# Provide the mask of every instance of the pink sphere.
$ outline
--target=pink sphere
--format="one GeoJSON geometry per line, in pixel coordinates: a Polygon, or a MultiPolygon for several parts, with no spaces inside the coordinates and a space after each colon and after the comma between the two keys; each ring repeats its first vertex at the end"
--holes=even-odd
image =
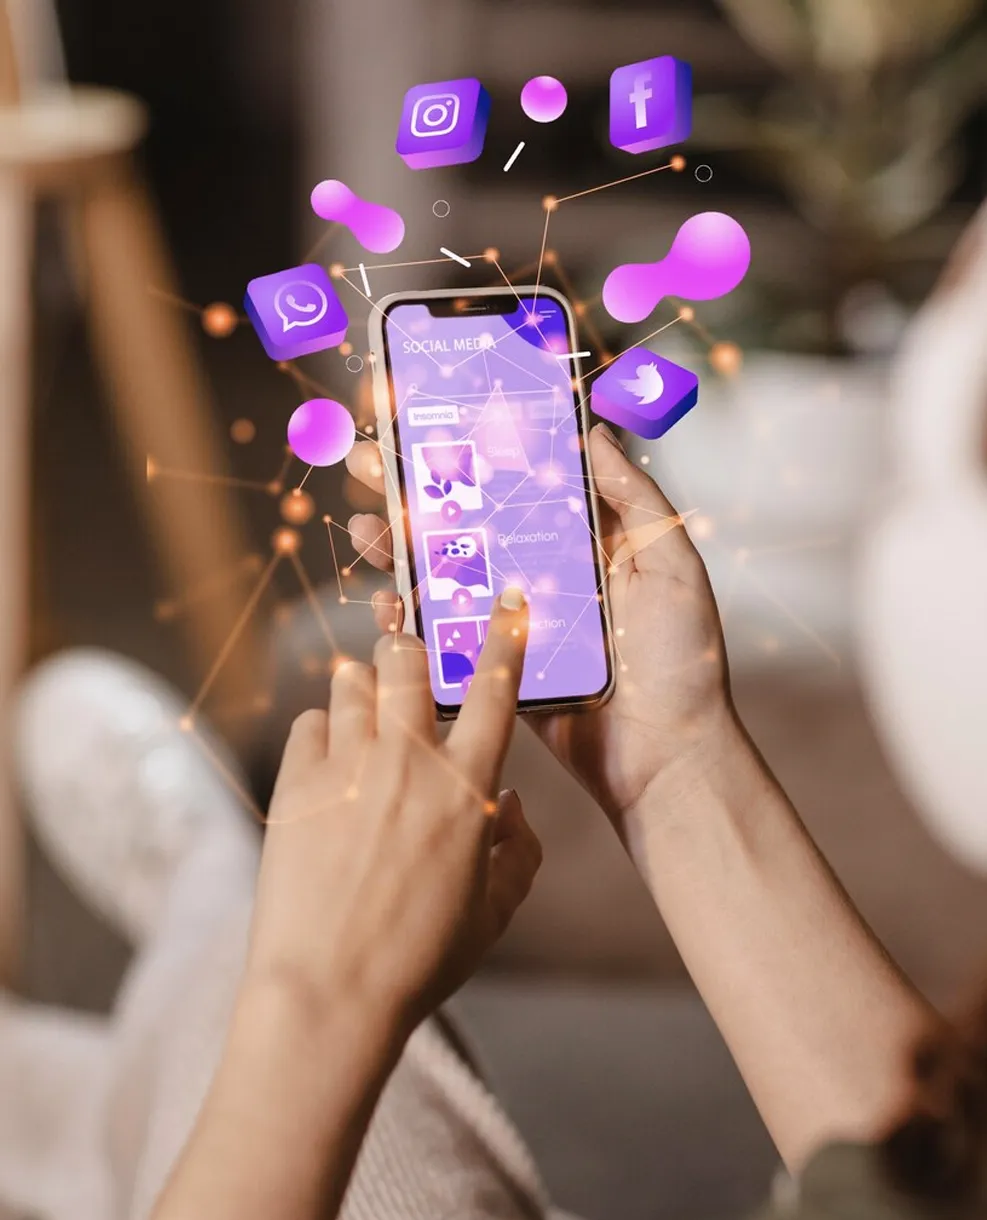
{"type": "Polygon", "coordinates": [[[541,123],[553,122],[563,114],[567,105],[567,93],[561,82],[552,76],[542,75],[530,79],[524,86],[521,92],[520,99],[522,109],[527,116],[534,121],[541,123]]]}
{"type": "Polygon", "coordinates": [[[345,406],[335,400],[324,398],[315,398],[302,403],[291,415],[287,429],[287,439],[292,452],[302,461],[312,466],[326,467],[342,461],[354,445],[356,432],[354,419],[345,406]]]}

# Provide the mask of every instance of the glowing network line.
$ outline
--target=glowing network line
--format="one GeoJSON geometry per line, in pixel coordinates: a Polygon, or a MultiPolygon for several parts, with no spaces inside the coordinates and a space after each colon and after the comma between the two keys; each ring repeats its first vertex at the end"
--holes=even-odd
{"type": "MultiPolygon", "coordinates": [[[[271,556],[265,565],[262,556],[249,555],[231,569],[155,607],[161,620],[170,620],[198,600],[245,575],[258,573],[258,578],[238,618],[181,721],[182,730],[191,734],[229,785],[261,821],[266,817],[235,775],[196,727],[197,717],[217,677],[283,560],[287,558],[296,575],[305,598],[331,651],[330,668],[344,660],[300,554],[301,538],[294,529],[281,528],[273,535],[271,556]]],[[[498,251],[491,246],[479,254],[461,256],[471,264],[488,265],[522,303],[515,285],[535,273],[535,298],[543,283],[546,269],[550,269],[573,304],[574,311],[601,360],[586,376],[591,376],[609,366],[621,353],[609,353],[593,315],[602,298],[580,298],[556,251],[547,246],[551,218],[560,205],[670,169],[677,172],[686,166],[684,158],[674,157],[666,164],[561,197],[547,196],[542,200],[545,213],[538,258],[508,274],[503,268],[498,251]]],[[[738,582],[748,578],[768,602],[837,665],[841,661],[836,651],[754,573],[750,561],[763,554],[800,551],[834,544],[837,540],[816,538],[772,547],[742,548],[734,554],[733,577],[722,604],[724,620],[738,582]]],[[[373,552],[385,552],[389,526],[385,525],[371,543],[356,544],[350,531],[324,515],[330,553],[341,604],[372,605],[370,601],[351,597],[347,584],[354,566],[373,552]],[[341,567],[332,531],[345,532],[357,555],[351,564],[341,567]]],[[[605,558],[606,577],[613,576],[645,548],[695,516],[696,509],[670,514],[649,510],[655,521],[623,532],[623,544],[616,553],[598,536],[587,513],[588,527],[605,558]]],[[[161,467],[148,456],[148,478],[208,483],[234,491],[258,491],[274,497],[281,494],[293,457],[289,449],[278,476],[268,482],[161,467]]],[[[676,316],[630,346],[637,347],[678,323],[684,323],[707,348],[712,365],[725,375],[738,371],[741,352],[734,345],[720,343],[696,317],[692,307],[678,305],[676,316]]],[[[198,314],[208,335],[225,339],[245,317],[223,302],[203,307],[152,286],[150,292],[178,308],[198,314]]],[[[450,257],[363,264],[351,267],[331,263],[330,274],[344,281],[375,310],[379,306],[348,277],[358,272],[367,288],[366,273],[451,263],[450,257]]],[[[289,361],[276,366],[291,377],[301,393],[329,394],[324,387],[289,361]]],[[[622,675],[629,671],[621,649],[625,628],[611,622],[611,635],[622,675]]],[[[378,439],[381,450],[395,458],[402,457],[388,441],[394,425],[393,417],[378,439]]],[[[309,262],[326,245],[337,226],[331,224],[304,258],[309,262]]],[[[361,770],[349,788],[333,805],[359,797],[361,770]]],[[[594,604],[606,604],[601,583],[579,612],[579,617],[594,604]]],[[[270,696],[261,695],[251,702],[250,713],[270,711],[270,696]]],[[[460,782],[469,782],[443,753],[436,755],[460,782]]],[[[609,511],[630,503],[605,489],[609,511]]],[[[539,499],[509,506],[534,510],[553,489],[549,487],[539,499]]],[[[582,410],[587,400],[579,377],[571,379],[582,410]]],[[[485,348],[481,350],[487,374],[487,400],[494,392],[485,348]]],[[[585,492],[585,480],[563,481],[570,491],[585,492]]],[[[682,670],[716,659],[705,655],[681,666],[682,670]]],[[[388,464],[382,462],[381,473],[385,481],[393,478],[388,464]]],[[[353,346],[340,344],[340,354],[348,358],[353,346]]],[[[524,477],[508,499],[518,493],[531,476],[524,477]]],[[[753,447],[748,455],[748,476],[752,477],[753,447]]],[[[758,435],[755,439],[770,447],[770,437],[758,435]]],[[[295,489],[298,493],[311,471],[311,466],[295,489]]],[[[641,466],[650,463],[648,453],[640,455],[641,466]]],[[[424,581],[419,581],[412,595],[417,596],[424,581]]],[[[488,522],[501,506],[494,503],[488,522]]],[[[713,527],[710,522],[703,536],[710,536],[713,527]]],[[[607,480],[596,475],[597,484],[607,480]]],[[[410,726],[398,724],[406,733],[410,726]]],[[[520,528],[527,515],[514,528],[520,528]]]]}

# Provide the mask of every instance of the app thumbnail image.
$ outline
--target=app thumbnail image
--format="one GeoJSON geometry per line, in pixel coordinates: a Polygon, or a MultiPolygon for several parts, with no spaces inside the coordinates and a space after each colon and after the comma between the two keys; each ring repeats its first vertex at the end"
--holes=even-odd
{"type": "Polygon", "coordinates": [[[423,535],[423,544],[426,552],[428,593],[432,601],[451,601],[460,589],[466,589],[474,596],[493,596],[493,591],[486,531],[481,529],[458,531],[426,531],[423,535]]]}
{"type": "Polygon", "coordinates": [[[483,493],[478,484],[476,469],[476,450],[473,441],[454,441],[412,445],[412,462],[419,512],[439,514],[455,519],[447,506],[454,505],[463,512],[483,508],[483,493]]]}
{"type": "Polygon", "coordinates": [[[433,627],[439,667],[440,684],[445,688],[456,688],[474,675],[477,660],[485,638],[488,619],[483,617],[471,617],[435,620],[433,627]]]}

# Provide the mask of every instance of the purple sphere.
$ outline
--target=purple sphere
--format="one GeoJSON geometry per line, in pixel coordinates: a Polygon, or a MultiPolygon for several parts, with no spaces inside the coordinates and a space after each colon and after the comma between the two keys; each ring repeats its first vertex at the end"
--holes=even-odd
{"type": "Polygon", "coordinates": [[[527,116],[534,121],[541,123],[553,122],[563,114],[567,105],[567,93],[561,82],[552,76],[542,75],[530,79],[524,86],[521,92],[520,99],[522,109],[527,116]]]}
{"type": "Polygon", "coordinates": [[[356,434],[354,419],[345,406],[333,399],[315,398],[302,403],[291,415],[287,429],[287,439],[292,452],[302,461],[312,466],[326,467],[342,461],[354,445],[356,434]]]}

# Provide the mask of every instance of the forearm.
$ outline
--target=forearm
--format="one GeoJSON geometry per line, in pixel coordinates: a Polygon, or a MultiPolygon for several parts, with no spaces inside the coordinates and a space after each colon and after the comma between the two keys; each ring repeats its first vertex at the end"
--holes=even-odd
{"type": "Polygon", "coordinates": [[[233,1020],[228,1045],[199,1122],[154,1215],[154,1220],[313,1220],[336,1215],[377,1099],[404,1042],[396,1022],[343,989],[331,1006],[285,982],[271,978],[246,982],[233,1020]]]}
{"type": "Polygon", "coordinates": [[[871,1138],[890,1120],[903,1100],[909,1047],[937,1017],[887,957],[819,853],[794,810],[738,724],[731,718],[708,746],[659,777],[625,825],[628,842],[692,976],[719,1027],[787,1164],[797,1165],[822,1142],[840,1136],[871,1138]]]}

